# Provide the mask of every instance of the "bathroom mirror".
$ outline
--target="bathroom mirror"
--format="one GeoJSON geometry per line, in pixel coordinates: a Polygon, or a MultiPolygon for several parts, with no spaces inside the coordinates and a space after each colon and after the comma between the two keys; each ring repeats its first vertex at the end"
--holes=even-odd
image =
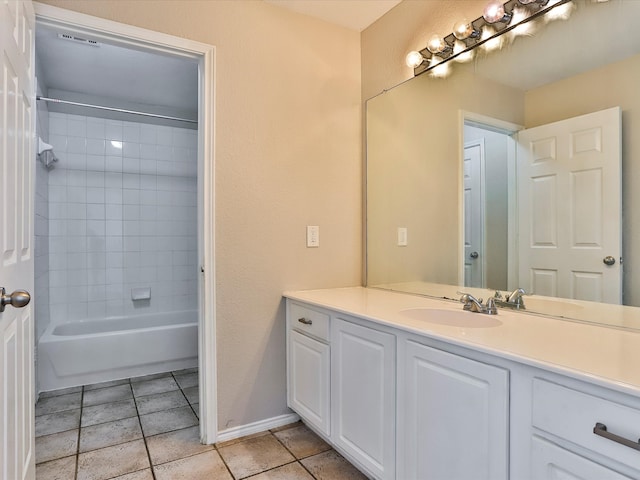
{"type": "MultiPolygon", "coordinates": [[[[569,300],[554,298],[546,291],[525,298],[526,310],[597,322],[603,317],[615,324],[640,328],[640,310],[603,304],[607,302],[640,307],[640,254],[633,247],[640,235],[640,174],[640,123],[640,36],[631,19],[640,18],[640,2],[629,0],[602,2],[574,1],[574,10],[569,20],[538,24],[533,36],[520,37],[502,50],[489,53],[477,52],[472,63],[453,63],[451,74],[443,79],[423,74],[367,101],[367,286],[456,299],[458,290],[465,289],[484,297],[523,286],[518,272],[519,228],[518,207],[517,174],[520,166],[514,132],[617,107],[621,108],[621,177],[613,194],[622,199],[622,224],[620,228],[622,266],[617,252],[613,252],[621,281],[618,301],[563,293],[569,300]],[[477,202],[464,200],[463,159],[466,145],[483,145],[485,160],[482,178],[483,212],[465,216],[477,202]],[[474,220],[484,245],[479,254],[487,270],[476,281],[465,280],[465,262],[472,252],[464,250],[465,232],[471,231],[474,220]],[[500,155],[493,160],[489,151],[502,141],[500,155]]],[[[558,205],[570,204],[568,191],[558,190],[558,205]]],[[[609,224],[602,231],[611,231],[609,224]]],[[[584,265],[585,273],[592,267],[584,265]]]]}

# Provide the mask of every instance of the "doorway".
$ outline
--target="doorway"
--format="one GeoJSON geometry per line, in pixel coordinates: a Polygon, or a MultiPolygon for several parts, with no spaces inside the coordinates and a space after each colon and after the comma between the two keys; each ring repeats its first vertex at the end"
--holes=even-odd
{"type": "MultiPolygon", "coordinates": [[[[157,116],[136,116],[135,120],[129,113],[100,111],[96,116],[96,108],[53,112],[48,128],[62,129],[71,125],[85,135],[64,135],[67,149],[57,154],[59,161],[53,164],[53,172],[65,160],[82,172],[82,159],[69,151],[70,139],[74,149],[84,142],[85,148],[99,148],[100,140],[105,144],[104,168],[97,153],[86,153],[84,175],[67,168],[65,188],[53,190],[76,199],[83,194],[95,202],[84,206],[86,238],[76,238],[79,248],[99,250],[95,252],[68,251],[69,243],[64,261],[49,259],[49,263],[66,272],[67,280],[74,277],[76,266],[87,266],[87,319],[74,310],[75,320],[95,320],[91,313],[102,313],[102,295],[114,297],[121,293],[124,307],[137,314],[157,310],[163,303],[170,312],[192,310],[197,331],[193,337],[199,371],[200,440],[210,444],[216,439],[215,330],[213,174],[214,170],[214,47],[37,3],[35,7],[37,29],[50,30],[67,38],[57,38],[61,41],[74,42],[88,53],[99,44],[128,51],[133,57],[141,54],[181,62],[194,68],[196,79],[197,111],[195,118],[159,102],[142,105],[115,105],[122,110],[144,111],[157,116]],[[180,277],[179,292],[172,290],[169,283],[162,285],[163,273],[168,273],[169,264],[152,264],[159,259],[167,260],[171,251],[172,284],[180,277]],[[122,122],[122,140],[107,138],[106,129],[122,122]],[[162,152],[154,159],[143,151],[152,144],[155,131],[155,153],[162,152]],[[123,182],[119,194],[117,185],[107,188],[107,177],[116,182],[120,174],[123,182]],[[125,278],[127,256],[133,264],[129,270],[135,281],[128,282],[125,278]],[[107,261],[122,263],[122,283],[115,267],[108,267],[107,261]],[[196,129],[183,121],[158,116],[197,120],[196,129]],[[98,303],[90,313],[89,291],[98,303]],[[70,180],[84,179],[86,185],[70,185],[70,180]],[[175,247],[179,236],[188,246],[175,247]],[[172,145],[166,145],[168,132],[172,132],[172,145]],[[178,159],[174,155],[177,148],[185,154],[178,159]],[[105,138],[100,138],[101,126],[105,125],[105,138]],[[104,290],[100,286],[103,270],[105,275],[104,290]],[[151,204],[152,195],[163,204],[151,204]],[[103,167],[104,187],[99,186],[103,167]],[[94,253],[100,253],[104,244],[104,258],[94,253]],[[129,141],[123,135],[127,126],[129,141]],[[128,142],[131,155],[125,154],[128,142]],[[109,243],[114,251],[106,250],[109,243]],[[142,135],[150,142],[142,142],[142,135]],[[115,155],[107,155],[107,148],[115,155]],[[113,218],[107,219],[108,210],[113,218]]],[[[83,218],[65,218],[66,223],[56,222],[55,230],[65,238],[70,233],[82,233],[83,218]]],[[[81,103],[104,106],[109,97],[95,98],[97,94],[77,89],[75,98],[69,93],[65,99],[81,103]]],[[[51,213],[83,217],[83,208],[67,201],[64,207],[48,208],[51,213]]],[[[178,352],[167,369],[180,368],[178,352]]],[[[38,325],[37,332],[44,335],[48,328],[38,325]]],[[[63,239],[52,242],[62,249],[63,239]]],[[[49,290],[60,287],[50,281],[49,290]]],[[[184,344],[189,345],[189,334],[185,334],[184,344]]],[[[56,92],[60,98],[66,92],[56,92]]]]}

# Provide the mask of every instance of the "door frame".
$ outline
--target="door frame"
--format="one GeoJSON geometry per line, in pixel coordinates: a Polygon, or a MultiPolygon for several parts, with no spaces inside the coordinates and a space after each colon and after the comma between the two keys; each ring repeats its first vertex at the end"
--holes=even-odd
{"type": "Polygon", "coordinates": [[[199,313],[198,317],[200,438],[203,443],[210,444],[216,442],[218,433],[217,416],[216,314],[215,267],[215,79],[216,47],[211,45],[88,15],[52,6],[34,2],[36,23],[55,27],[128,48],[196,59],[199,65],[198,132],[198,260],[201,273],[199,277],[199,313]]]}
{"type": "Polygon", "coordinates": [[[523,126],[515,123],[464,110],[459,110],[458,144],[459,148],[458,163],[458,284],[464,286],[464,169],[464,153],[465,143],[464,128],[465,124],[504,134],[509,138],[507,145],[507,156],[508,168],[507,172],[508,192],[508,240],[507,244],[508,252],[508,274],[507,281],[509,289],[518,282],[518,211],[516,185],[517,174],[516,155],[517,143],[514,136],[523,126]]]}

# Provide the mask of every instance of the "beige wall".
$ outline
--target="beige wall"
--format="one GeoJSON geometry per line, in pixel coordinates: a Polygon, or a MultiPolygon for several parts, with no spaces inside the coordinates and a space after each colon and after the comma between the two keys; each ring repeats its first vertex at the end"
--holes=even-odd
{"type": "Polygon", "coordinates": [[[285,343],[282,290],[359,285],[361,281],[361,145],[360,34],[276,7],[261,1],[121,0],[116,1],[44,0],[48,4],[217,46],[216,85],[216,245],[217,277],[218,413],[220,430],[286,413],[285,343]],[[321,247],[316,249],[305,249],[305,228],[309,224],[321,226],[321,247]]]}

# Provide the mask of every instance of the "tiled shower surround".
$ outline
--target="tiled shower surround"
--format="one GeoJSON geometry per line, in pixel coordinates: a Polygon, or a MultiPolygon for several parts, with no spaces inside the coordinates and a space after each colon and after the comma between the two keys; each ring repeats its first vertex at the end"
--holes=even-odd
{"type": "Polygon", "coordinates": [[[53,323],[118,316],[193,309],[197,304],[197,134],[195,130],[56,113],[49,113],[49,140],[60,160],[49,174],[49,246],[50,316],[53,323]],[[132,288],[151,288],[151,300],[132,300],[132,288]]]}

